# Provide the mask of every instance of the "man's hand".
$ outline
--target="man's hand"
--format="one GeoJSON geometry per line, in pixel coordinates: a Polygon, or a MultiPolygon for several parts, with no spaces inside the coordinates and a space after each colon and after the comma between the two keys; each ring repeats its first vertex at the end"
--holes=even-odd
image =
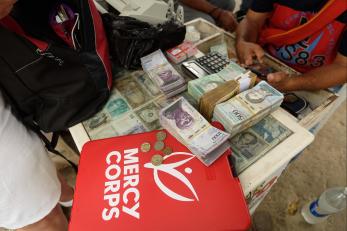
{"type": "Polygon", "coordinates": [[[272,73],[267,76],[267,82],[278,90],[282,92],[292,91],[293,89],[293,80],[294,82],[297,77],[291,77],[287,74],[283,72],[274,72],[276,73],[272,73]]]}
{"type": "Polygon", "coordinates": [[[241,64],[249,65],[253,64],[253,58],[257,58],[258,62],[261,63],[263,62],[263,58],[265,54],[265,53],[261,46],[255,43],[239,40],[236,45],[236,49],[238,57],[239,60],[241,64]]]}
{"type": "Polygon", "coordinates": [[[0,19],[4,18],[6,16],[10,13],[12,9],[14,4],[15,4],[17,0],[0,0],[0,19]]]}
{"type": "Polygon", "coordinates": [[[225,10],[221,10],[220,14],[219,15],[217,19],[216,17],[217,23],[217,24],[227,31],[233,32],[236,28],[237,26],[237,22],[232,12],[225,10]]]}

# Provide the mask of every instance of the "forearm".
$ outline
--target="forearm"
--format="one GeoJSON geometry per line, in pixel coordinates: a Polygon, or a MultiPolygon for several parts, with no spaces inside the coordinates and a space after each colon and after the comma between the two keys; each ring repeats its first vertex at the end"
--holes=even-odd
{"type": "Polygon", "coordinates": [[[180,2],[190,7],[195,9],[206,13],[210,13],[215,7],[214,5],[205,0],[180,0],[180,2]]]}
{"type": "Polygon", "coordinates": [[[334,86],[341,85],[347,82],[347,68],[343,65],[332,63],[332,64],[321,67],[308,72],[299,76],[292,77],[289,85],[287,91],[302,90],[313,91],[315,90],[326,89],[334,86]]]}
{"type": "Polygon", "coordinates": [[[241,22],[238,26],[237,31],[237,42],[242,41],[255,43],[257,42],[260,31],[263,26],[268,15],[268,13],[257,13],[251,10],[250,9],[246,16],[241,22]]]}
{"type": "Polygon", "coordinates": [[[236,41],[238,42],[240,41],[251,42],[256,43],[256,42],[258,39],[259,29],[258,31],[257,27],[252,21],[248,20],[246,18],[240,22],[237,29],[237,37],[236,41]],[[253,29],[254,28],[256,29],[253,29]]]}

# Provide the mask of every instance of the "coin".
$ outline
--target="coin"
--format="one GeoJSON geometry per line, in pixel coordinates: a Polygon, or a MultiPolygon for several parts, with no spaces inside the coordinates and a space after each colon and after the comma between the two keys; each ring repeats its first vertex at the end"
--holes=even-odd
{"type": "Polygon", "coordinates": [[[163,141],[157,141],[154,146],[154,149],[158,151],[162,150],[164,147],[165,146],[163,141]]]}
{"type": "Polygon", "coordinates": [[[155,166],[157,166],[161,165],[163,161],[163,157],[161,155],[157,154],[155,155],[153,155],[151,159],[152,164],[155,166]]]}
{"type": "Polygon", "coordinates": [[[156,135],[157,140],[161,141],[165,140],[166,136],[166,132],[162,131],[159,131],[156,135]]]}
{"type": "Polygon", "coordinates": [[[150,143],[146,142],[141,145],[141,150],[142,152],[146,152],[150,151],[151,147],[150,143]]]}
{"type": "Polygon", "coordinates": [[[172,148],[168,147],[166,147],[163,149],[163,153],[166,155],[168,155],[172,153],[173,152],[172,148]]]}

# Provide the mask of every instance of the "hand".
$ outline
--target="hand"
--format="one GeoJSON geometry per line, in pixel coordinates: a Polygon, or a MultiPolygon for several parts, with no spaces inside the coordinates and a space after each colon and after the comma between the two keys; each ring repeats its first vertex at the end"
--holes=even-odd
{"type": "Polygon", "coordinates": [[[296,90],[293,85],[294,81],[295,83],[296,77],[292,77],[289,75],[283,72],[274,72],[276,73],[272,73],[267,76],[267,82],[278,90],[282,92],[284,92],[296,90]]]}
{"type": "Polygon", "coordinates": [[[255,43],[243,41],[238,41],[236,45],[236,49],[238,58],[241,64],[250,65],[254,64],[253,63],[253,58],[256,57],[259,63],[263,63],[263,58],[265,54],[265,53],[261,46],[255,43]]]}
{"type": "Polygon", "coordinates": [[[233,32],[236,28],[237,26],[237,22],[232,12],[225,10],[221,10],[218,17],[216,18],[217,22],[217,24],[227,31],[233,32]]]}
{"type": "Polygon", "coordinates": [[[14,4],[15,4],[17,0],[1,0],[0,3],[0,19],[4,18],[5,17],[10,13],[12,9],[14,4]]]}

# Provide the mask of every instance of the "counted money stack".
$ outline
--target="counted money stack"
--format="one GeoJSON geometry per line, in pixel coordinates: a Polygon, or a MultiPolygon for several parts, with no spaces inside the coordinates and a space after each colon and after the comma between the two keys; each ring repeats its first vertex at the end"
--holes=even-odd
{"type": "Polygon", "coordinates": [[[221,122],[227,131],[233,136],[239,132],[244,130],[248,128],[256,123],[266,116],[279,107],[283,100],[283,95],[264,81],[262,81],[251,89],[241,93],[229,100],[216,106],[213,116],[213,120],[221,122]]]}
{"type": "MultiPolygon", "coordinates": [[[[154,150],[157,152],[161,151],[164,154],[162,155],[158,154],[156,154],[151,157],[151,161],[154,166],[158,166],[162,164],[164,160],[163,155],[168,155],[170,155],[173,151],[171,147],[165,145],[165,140],[167,136],[166,132],[164,131],[160,131],[156,133],[156,141],[154,145],[154,150]]],[[[141,150],[143,153],[147,153],[151,151],[152,147],[150,143],[148,142],[144,142],[141,146],[141,150]]]]}
{"type": "Polygon", "coordinates": [[[237,81],[233,80],[230,80],[220,85],[214,89],[202,95],[200,99],[199,106],[199,111],[206,119],[210,121],[213,115],[213,112],[216,105],[225,101],[226,101],[237,94],[239,90],[239,86],[237,81]]]}
{"type": "MultiPolygon", "coordinates": [[[[256,75],[249,71],[247,71],[243,68],[235,63],[231,61],[230,62],[227,67],[226,67],[221,71],[217,73],[202,77],[188,82],[188,92],[198,103],[202,95],[212,90],[226,82],[233,80],[238,82],[239,86],[239,92],[246,90],[254,86],[256,78],[256,75]]],[[[225,94],[229,94],[226,91],[225,94]]]]}
{"type": "Polygon", "coordinates": [[[158,50],[146,56],[141,58],[141,62],[143,69],[148,75],[151,79],[161,90],[163,92],[169,97],[176,95],[186,90],[186,81],[175,69],[167,60],[161,50],[158,50]]]}
{"type": "Polygon", "coordinates": [[[205,120],[203,116],[188,103],[188,101],[181,97],[160,111],[160,122],[163,128],[170,132],[177,139],[182,143],[206,165],[208,166],[211,164],[227,150],[231,146],[228,142],[229,134],[218,129],[209,124],[207,120],[205,120]]]}

